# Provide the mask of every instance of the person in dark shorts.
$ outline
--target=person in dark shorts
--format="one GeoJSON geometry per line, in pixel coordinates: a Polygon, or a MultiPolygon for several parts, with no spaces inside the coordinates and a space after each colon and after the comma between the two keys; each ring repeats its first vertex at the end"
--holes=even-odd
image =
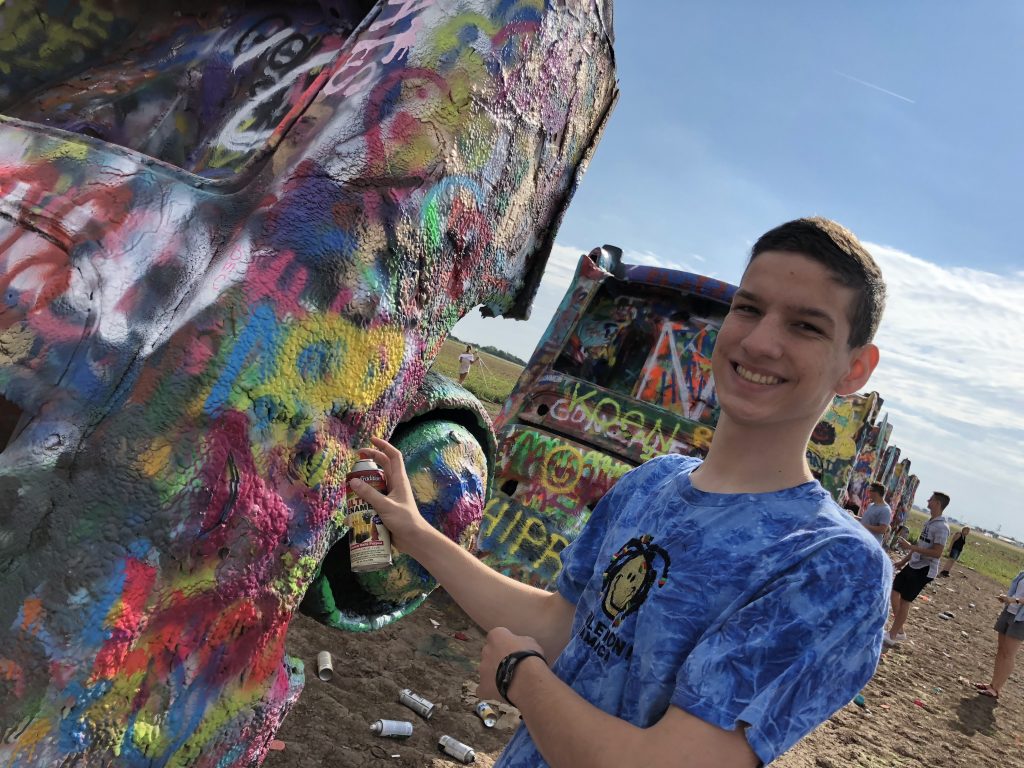
{"type": "Polygon", "coordinates": [[[993,673],[989,683],[976,683],[975,686],[981,695],[997,699],[1004,685],[1014,670],[1015,657],[1024,639],[1024,580],[1024,570],[1011,582],[1007,593],[998,597],[1004,608],[996,621],[994,628],[998,634],[996,655],[993,673]]]}
{"type": "Polygon", "coordinates": [[[883,635],[883,645],[892,647],[906,639],[904,627],[912,602],[920,593],[938,574],[942,553],[949,536],[948,524],[942,514],[950,500],[946,493],[934,492],[926,504],[932,517],[925,523],[917,544],[912,544],[901,536],[898,546],[911,553],[896,566],[899,570],[894,580],[891,595],[891,605],[894,619],[889,631],[883,635]]]}
{"type": "Polygon", "coordinates": [[[964,526],[957,535],[952,538],[948,555],[945,565],[939,576],[942,577],[949,577],[954,563],[958,561],[966,544],[967,536],[971,531],[970,527],[964,526]]]}

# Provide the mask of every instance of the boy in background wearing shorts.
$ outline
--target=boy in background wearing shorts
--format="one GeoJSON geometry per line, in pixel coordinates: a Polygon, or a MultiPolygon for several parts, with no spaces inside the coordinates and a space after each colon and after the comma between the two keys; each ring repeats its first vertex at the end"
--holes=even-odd
{"type": "Polygon", "coordinates": [[[883,636],[883,643],[887,646],[893,646],[907,639],[904,628],[911,604],[925,587],[938,575],[942,552],[949,537],[949,525],[942,515],[950,500],[947,494],[935,491],[926,503],[932,517],[926,522],[916,545],[901,537],[898,544],[911,553],[896,565],[899,570],[893,583],[891,603],[894,618],[890,630],[883,636]]]}

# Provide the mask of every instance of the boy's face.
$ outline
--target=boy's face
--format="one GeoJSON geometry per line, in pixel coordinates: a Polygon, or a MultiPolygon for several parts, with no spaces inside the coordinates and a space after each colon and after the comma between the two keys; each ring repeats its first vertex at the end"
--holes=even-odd
{"type": "Polygon", "coordinates": [[[748,267],[716,340],[712,360],[716,388],[723,414],[736,423],[749,426],[770,426],[810,431],[836,394],[850,394],[864,385],[878,361],[878,353],[873,344],[851,349],[848,345],[854,291],[839,284],[824,266],[805,256],[789,252],[767,251],[756,257],[748,267]]]}

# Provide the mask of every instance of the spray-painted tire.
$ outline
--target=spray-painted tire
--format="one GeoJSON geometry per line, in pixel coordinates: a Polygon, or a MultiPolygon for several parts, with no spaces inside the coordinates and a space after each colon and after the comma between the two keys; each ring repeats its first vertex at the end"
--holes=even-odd
{"type": "MultiPolygon", "coordinates": [[[[493,426],[481,404],[468,391],[442,376],[430,372],[425,380],[424,386],[390,440],[401,450],[420,511],[434,526],[468,549],[473,547],[486,501],[495,452],[493,426]]],[[[417,562],[399,553],[393,567],[376,572],[352,574],[345,537],[340,535],[325,559],[302,603],[301,610],[324,624],[346,631],[368,631],[384,627],[416,610],[437,584],[417,562]]]]}
{"type": "MultiPolygon", "coordinates": [[[[484,450],[471,432],[463,426],[451,421],[428,421],[416,423],[411,429],[395,435],[395,444],[402,451],[415,498],[421,513],[433,526],[467,549],[473,544],[486,499],[487,477],[487,463],[484,450]]],[[[356,578],[366,592],[389,604],[406,605],[423,598],[436,587],[436,581],[409,555],[397,554],[393,567],[379,571],[356,574],[356,578]]]]}

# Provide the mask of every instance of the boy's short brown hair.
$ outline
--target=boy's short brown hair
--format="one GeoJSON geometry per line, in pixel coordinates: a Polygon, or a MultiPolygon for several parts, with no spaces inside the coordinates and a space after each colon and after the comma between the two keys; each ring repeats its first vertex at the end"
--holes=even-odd
{"type": "Polygon", "coordinates": [[[879,266],[854,234],[836,222],[822,217],[794,219],[763,234],[751,249],[750,263],[763,252],[778,251],[802,254],[824,265],[841,285],[853,289],[856,295],[852,308],[848,344],[852,349],[871,342],[879,325],[885,304],[886,288],[879,266]]]}

